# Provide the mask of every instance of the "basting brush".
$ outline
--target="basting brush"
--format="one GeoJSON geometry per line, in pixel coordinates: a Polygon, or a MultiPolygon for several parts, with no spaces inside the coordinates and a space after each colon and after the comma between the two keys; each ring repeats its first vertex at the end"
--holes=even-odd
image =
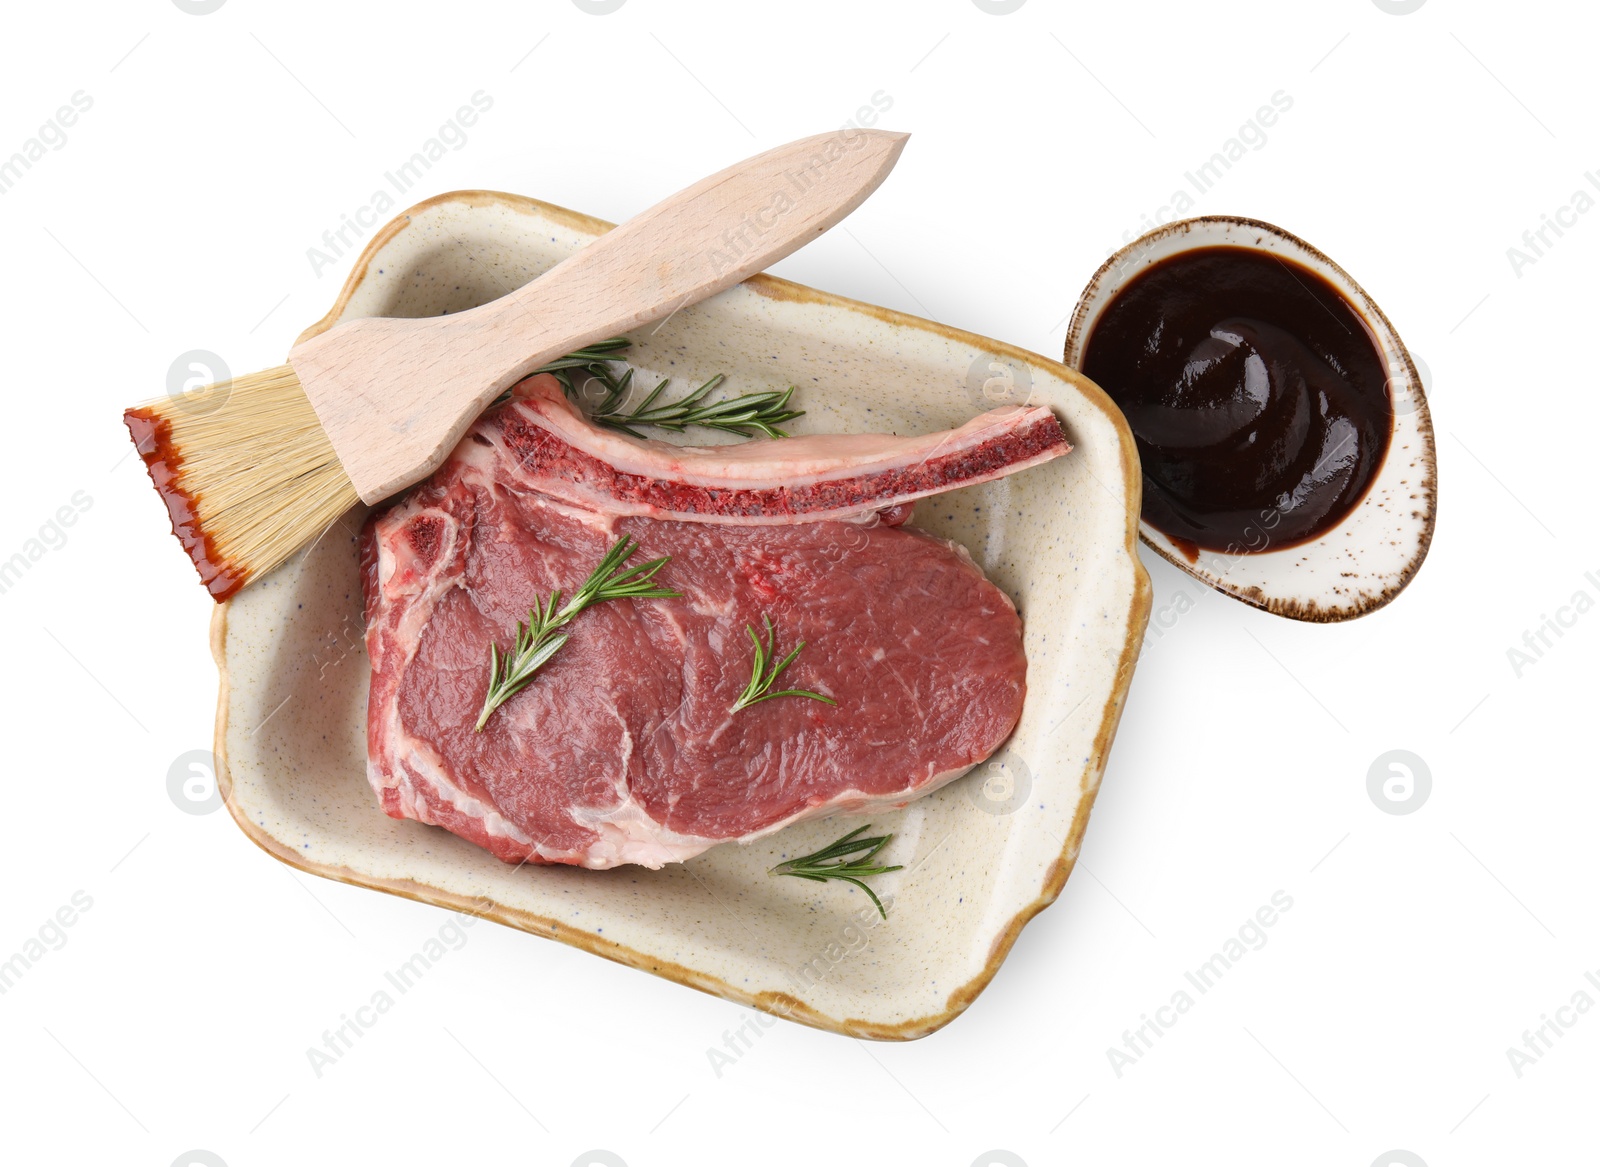
{"type": "Polygon", "coordinates": [[[287,365],[213,385],[181,400],[168,398],[125,411],[125,423],[170,514],[174,532],[218,602],[282,563],[359,501],[374,504],[425,478],[440,465],[471,423],[498,395],[534,370],[584,345],[640,327],[731,286],[786,256],[851,213],[881,183],[900,156],[907,134],[853,129],[802,139],[756,156],[689,187],[607,233],[528,284],[495,301],[457,314],[421,319],[375,317],[350,320],[293,347],[287,365]]]}

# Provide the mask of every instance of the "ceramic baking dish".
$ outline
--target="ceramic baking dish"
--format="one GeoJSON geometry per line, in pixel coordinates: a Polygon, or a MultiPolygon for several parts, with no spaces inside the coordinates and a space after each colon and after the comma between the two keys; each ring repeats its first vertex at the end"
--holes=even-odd
{"type": "MultiPolygon", "coordinates": [[[[271,855],[304,871],[495,920],[805,1024],[864,1037],[907,1040],[930,1033],[960,1013],[990,981],[1025,922],[1055,899],[1072,869],[1126,695],[1149,610],[1149,581],[1135,554],[1140,477],[1130,433],[1118,412],[1095,386],[1063,365],[1002,343],[762,275],[633,336],[638,380],[727,374],[726,392],[797,385],[796,404],[807,411],[790,432],[885,431],[913,433],[950,427],[1004,401],[1046,402],[1061,418],[1075,448],[1070,455],[1009,479],[919,502],[912,523],[963,544],[1023,613],[1029,690],[1018,730],[998,758],[933,795],[870,821],[896,836],[884,858],[905,868],[874,881],[889,910],[883,921],[855,888],[769,876],[774,862],[822,846],[863,820],[847,817],[805,823],[746,846],[729,844],[664,870],[510,866],[443,830],[383,816],[366,781],[364,720],[367,683],[357,559],[362,510],[349,513],[307,552],[216,609],[211,642],[222,676],[216,733],[219,785],[240,828],[271,855]]],[[[304,335],[362,315],[424,316],[463,310],[519,287],[611,227],[608,223],[527,198],[464,191],[423,202],[382,229],[359,260],[332,310],[304,335]]]]}

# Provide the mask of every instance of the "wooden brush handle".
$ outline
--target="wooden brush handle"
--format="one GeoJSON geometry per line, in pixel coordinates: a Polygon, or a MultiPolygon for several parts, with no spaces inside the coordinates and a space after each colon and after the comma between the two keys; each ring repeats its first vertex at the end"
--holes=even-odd
{"type": "Polygon", "coordinates": [[[494,398],[530,371],[585,344],[629,331],[732,286],[789,254],[842,219],[876,189],[897,160],[908,135],[876,130],[849,130],[814,136],[765,152],[685,189],[602,236],[534,281],[491,303],[451,316],[423,319],[368,318],[348,321],[293,348],[289,360],[356,491],[369,504],[388,497],[435,470],[475,418],[494,398]]]}

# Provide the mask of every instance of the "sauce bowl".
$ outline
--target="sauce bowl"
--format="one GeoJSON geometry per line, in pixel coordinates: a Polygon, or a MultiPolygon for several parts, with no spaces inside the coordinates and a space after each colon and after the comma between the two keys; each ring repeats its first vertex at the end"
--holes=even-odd
{"type": "MultiPolygon", "coordinates": [[[[1362,616],[1389,603],[1411,581],[1427,554],[1435,524],[1436,496],[1435,442],[1430,413],[1417,367],[1389,319],[1352,277],[1323,253],[1285,230],[1263,222],[1231,216],[1209,216],[1173,222],[1147,234],[1112,255],[1093,276],[1077,304],[1066,338],[1064,364],[1081,371],[1089,336],[1119,291],[1153,264],[1197,248],[1236,247],[1264,252],[1307,267],[1332,285],[1367,327],[1383,361],[1393,414],[1388,448],[1365,494],[1341,520],[1314,540],[1274,547],[1270,511],[1236,543],[1217,551],[1174,539],[1141,518],[1140,537],[1147,546],[1182,570],[1223,593],[1279,616],[1314,622],[1336,622],[1362,616]]],[[[1105,386],[1115,399],[1117,387],[1105,386]]]]}

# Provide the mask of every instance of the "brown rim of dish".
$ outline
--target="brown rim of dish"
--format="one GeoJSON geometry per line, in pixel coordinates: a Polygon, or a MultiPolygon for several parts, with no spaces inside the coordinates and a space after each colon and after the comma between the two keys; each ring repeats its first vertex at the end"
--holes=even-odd
{"type": "MultiPolygon", "coordinates": [[[[1251,606],[1285,618],[1314,623],[1337,623],[1368,615],[1392,602],[1417,574],[1431,547],[1437,516],[1436,442],[1429,407],[1416,367],[1400,334],[1373,298],[1342,266],[1299,236],[1274,224],[1242,216],[1208,215],[1177,220],[1148,232],[1111,254],[1089,279],[1075,306],[1064,343],[1063,362],[1076,369],[1069,357],[1085,343],[1087,302],[1111,270],[1132,252],[1175,234],[1187,234],[1198,224],[1225,224],[1268,233],[1297,247],[1329,269],[1343,283],[1338,290],[1350,293],[1353,308],[1393,336],[1412,385],[1417,388],[1415,413],[1421,442],[1422,481],[1416,491],[1424,507],[1424,525],[1417,552],[1402,569],[1396,581],[1375,596],[1368,596],[1344,607],[1326,607],[1313,602],[1265,596],[1258,588],[1232,584],[1201,572],[1193,565],[1156,544],[1139,528],[1139,540],[1165,560],[1214,589],[1251,606]]],[[[1385,455],[1386,462],[1393,450],[1394,427],[1391,423],[1391,444],[1385,455]]],[[[1356,510],[1365,505],[1370,493],[1356,503],[1356,510]]]]}
{"type": "MultiPolygon", "coordinates": [[[[226,750],[229,679],[226,652],[226,626],[231,600],[217,603],[210,626],[211,648],[220,676],[214,748],[218,786],[231,816],[244,834],[275,859],[308,873],[469,914],[552,939],[730,1001],[831,1032],[879,1040],[911,1040],[931,1034],[961,1014],[989,984],[1024,926],[1058,897],[1073,867],[1125,701],[1152,604],[1152,587],[1134,546],[1139,506],[1130,506],[1124,548],[1134,570],[1134,589],[1128,616],[1128,632],[1086,770],[1094,785],[1083,793],[1062,850],[1047,870],[1039,895],[1013,916],[996,937],[982,971],[948,996],[944,1011],[892,1025],[826,1015],[782,992],[751,993],[722,979],[564,926],[552,919],[487,901],[448,893],[411,880],[374,878],[340,865],[315,863],[273,838],[234,807],[226,750]]],[[[1114,424],[1123,456],[1124,488],[1135,505],[1143,486],[1132,436],[1123,416],[1100,389],[1082,375],[1039,354],[930,321],[762,274],[745,281],[745,287],[770,298],[841,306],[899,326],[912,327],[1026,363],[1054,367],[1114,424]]],[[[408,209],[378,232],[357,260],[332,310],[300,336],[301,340],[330,328],[365,278],[377,251],[408,225],[416,213],[441,204],[498,205],[538,213],[578,231],[599,234],[611,229],[611,223],[527,197],[488,191],[464,191],[438,195],[408,209]]]]}

